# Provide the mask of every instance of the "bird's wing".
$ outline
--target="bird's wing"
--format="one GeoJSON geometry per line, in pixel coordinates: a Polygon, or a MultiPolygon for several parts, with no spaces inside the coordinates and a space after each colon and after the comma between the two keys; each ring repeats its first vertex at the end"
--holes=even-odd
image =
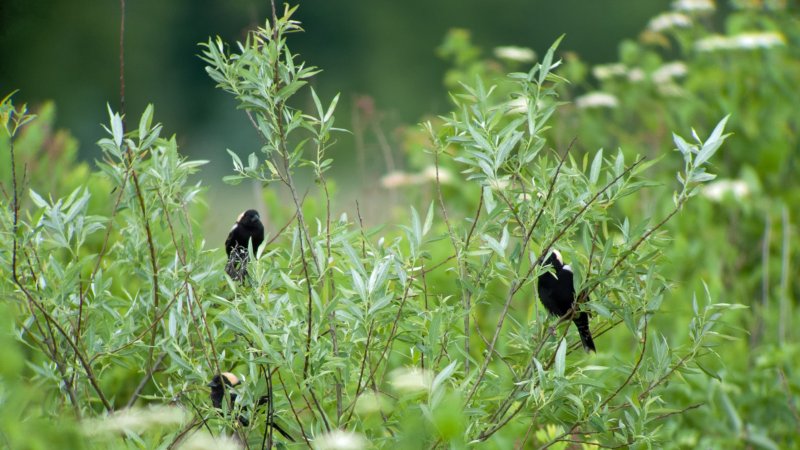
{"type": "Polygon", "coordinates": [[[558,281],[562,281],[568,286],[569,286],[574,298],[575,289],[574,286],[574,276],[571,267],[568,265],[564,265],[562,270],[557,275],[562,279],[558,281]]]}

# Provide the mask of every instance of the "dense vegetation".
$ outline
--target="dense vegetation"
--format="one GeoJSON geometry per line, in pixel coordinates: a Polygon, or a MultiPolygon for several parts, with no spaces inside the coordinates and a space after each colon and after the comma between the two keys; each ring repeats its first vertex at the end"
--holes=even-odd
{"type": "Polygon", "coordinates": [[[445,81],[451,90],[452,113],[405,130],[407,172],[392,172],[382,181],[405,206],[394,222],[373,228],[337,208],[336,187],[327,175],[337,155],[335,116],[338,97],[323,100],[306,83],[323,75],[291,52],[292,33],[300,30],[288,8],[234,46],[213,38],[201,46],[210,79],[234,97],[263,140],[262,147],[246,156],[232,152],[233,170],[225,181],[258,183],[277,231],[255,252],[248,279],[240,284],[226,277],[222,238],[204,235],[197,222],[209,212],[197,176],[203,163],[180,155],[176,137],[163,137],[152,106],[136,121],[110,109],[96,169],[76,160],[76,145],[66,132],[52,132],[53,106],[45,105],[34,115],[8,95],[0,105],[2,172],[2,341],[0,440],[9,448],[204,448],[292,446],[321,448],[446,447],[599,448],[614,447],[786,448],[796,444],[800,422],[797,403],[796,280],[789,274],[798,257],[791,214],[800,197],[797,172],[800,20],[778,2],[742,4],[725,18],[725,34],[713,34],[705,2],[676,2],[675,10],[653,19],[638,41],[620,44],[620,63],[589,67],[556,43],[539,58],[528,49],[502,48],[486,59],[462,29],[451,32],[439,52],[454,64],[445,81]],[[568,319],[548,317],[535,296],[535,279],[549,269],[542,263],[552,249],[559,249],[574,269],[581,310],[589,311],[598,354],[585,354],[568,319]],[[206,385],[220,371],[242,376],[234,412],[213,410],[206,385]],[[301,175],[314,177],[315,187],[304,193],[294,180],[301,175]],[[265,424],[274,422],[293,436],[294,444],[265,424]],[[247,426],[231,417],[249,417],[247,426]]]}

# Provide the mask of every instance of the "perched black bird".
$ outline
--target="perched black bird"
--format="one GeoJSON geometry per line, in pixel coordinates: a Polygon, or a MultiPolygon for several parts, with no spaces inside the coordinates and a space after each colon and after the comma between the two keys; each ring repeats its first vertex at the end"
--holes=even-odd
{"type": "Polygon", "coordinates": [[[237,376],[228,372],[224,372],[214,376],[211,381],[207,386],[211,388],[211,392],[210,396],[213,406],[218,409],[222,409],[222,403],[225,396],[225,392],[228,391],[230,398],[230,403],[227,407],[231,408],[236,401],[237,395],[231,388],[237,386],[241,383],[237,376]]]}
{"type": "Polygon", "coordinates": [[[254,254],[258,249],[264,239],[264,228],[260,218],[259,214],[256,210],[250,209],[239,215],[236,222],[229,233],[225,243],[228,260],[226,267],[226,272],[232,279],[241,281],[245,278],[248,258],[248,243],[251,243],[254,254]]]}
{"type": "MultiPolygon", "coordinates": [[[[564,264],[561,255],[557,250],[553,250],[544,263],[552,266],[552,270],[540,275],[538,279],[538,294],[541,301],[549,313],[559,317],[563,316],[570,311],[575,301],[575,291],[573,283],[573,273],[570,266],[564,264]]],[[[582,345],[586,351],[596,351],[589,327],[589,317],[587,313],[582,311],[576,311],[573,320],[578,330],[582,345]]]]}
{"type": "MultiPolygon", "coordinates": [[[[211,389],[210,397],[213,406],[218,409],[222,409],[226,390],[229,394],[228,410],[233,409],[238,397],[233,388],[238,386],[242,383],[237,376],[229,372],[224,372],[214,376],[208,385],[211,389]]],[[[281,427],[273,421],[271,426],[288,440],[294,443],[294,439],[281,427]]],[[[238,420],[241,425],[245,427],[249,426],[250,422],[248,418],[243,415],[239,415],[238,420]]],[[[256,405],[256,409],[260,406],[265,405],[269,402],[268,396],[261,396],[256,405]]]]}

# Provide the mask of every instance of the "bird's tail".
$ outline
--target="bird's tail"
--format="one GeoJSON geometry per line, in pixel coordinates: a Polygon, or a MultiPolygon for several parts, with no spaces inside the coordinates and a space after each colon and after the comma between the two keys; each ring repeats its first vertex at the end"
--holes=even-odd
{"type": "Polygon", "coordinates": [[[235,247],[231,253],[225,268],[226,273],[235,281],[242,281],[246,278],[248,257],[247,249],[243,253],[241,247],[235,247]]]}
{"type": "Polygon", "coordinates": [[[590,330],[589,325],[589,315],[585,312],[579,312],[573,320],[578,330],[582,345],[587,352],[589,351],[596,352],[595,346],[593,340],[590,330]]]}

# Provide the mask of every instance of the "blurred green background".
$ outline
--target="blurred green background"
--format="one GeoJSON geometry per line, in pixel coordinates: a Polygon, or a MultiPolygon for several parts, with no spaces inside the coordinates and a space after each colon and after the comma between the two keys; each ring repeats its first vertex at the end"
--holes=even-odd
{"type": "MultiPolygon", "coordinates": [[[[742,0],[719,3],[716,12],[692,14],[693,25],[642,35],[652,17],[669,9],[670,2],[603,1],[569,2],[494,1],[388,2],[302,2],[296,16],[308,32],[291,37],[291,48],[324,72],[312,80],[325,104],[341,91],[336,126],[354,130],[367,125],[356,120],[373,105],[373,129],[363,134],[370,142],[358,144],[359,133],[338,135],[339,144],[331,150],[338,190],[353,190],[353,195],[339,197],[333,211],[352,210],[353,197],[361,199],[366,219],[380,223],[391,210],[386,204],[430,204],[428,187],[380,190],[378,178],[389,170],[380,153],[388,146],[398,168],[424,172],[431,158],[420,150],[427,145],[412,125],[427,116],[445,113],[450,109],[444,81],[454,71],[466,81],[471,69],[480,70],[486,82],[495,83],[507,68],[489,58],[497,45],[526,46],[541,54],[563,32],[567,37],[558,50],[565,63],[559,72],[574,84],[560,94],[569,103],[554,116],[551,145],[562,149],[577,135],[577,159],[601,147],[654,157],[665,155],[662,171],[652,175],[667,191],[674,186],[674,167],[681,163],[671,144],[671,131],[688,136],[694,126],[703,137],[720,118],[730,113],[729,131],[733,133],[713,165],[720,179],[698,199],[669,224],[670,245],[666,249],[663,276],[675,282],[657,328],[673,343],[685,342],[692,295],[701,294],[705,282],[713,299],[749,306],[732,317],[729,332],[737,339],[719,347],[720,361],[707,368],[713,376],[686,372],[684,382],[672,385],[671,398],[706,405],[692,414],[670,421],[662,431],[680,448],[741,448],[747,439],[751,448],[796,448],[800,419],[796,405],[800,382],[796,361],[800,350],[797,332],[797,240],[799,127],[800,33],[797,2],[742,0]],[[616,99],[615,106],[581,108],[577,100],[597,88],[616,99]],[[436,53],[453,27],[470,31],[472,44],[453,39],[449,62],[436,53]],[[480,47],[486,57],[460,65],[457,60],[480,47]],[[367,171],[357,171],[358,147],[368,151],[367,171]],[[683,72],[657,80],[675,62],[683,72]],[[602,68],[610,74],[598,78],[595,63],[619,63],[602,68]],[[773,43],[753,46],[755,32],[773,43]],[[717,49],[699,50],[716,41],[717,49]]],[[[176,133],[183,154],[212,161],[202,172],[202,184],[212,187],[205,198],[210,208],[206,249],[219,246],[234,215],[245,205],[257,204],[275,214],[288,204],[276,184],[259,203],[260,188],[223,186],[219,180],[232,170],[226,147],[245,157],[260,145],[252,128],[233,100],[216,88],[204,72],[197,43],[219,34],[228,43],[239,39],[268,15],[268,2],[128,2],[126,28],[126,91],[128,116],[136,119],[148,103],[156,104],[155,120],[165,124],[167,134],[176,133]]],[[[37,106],[54,99],[59,109],[52,127],[68,129],[80,140],[79,158],[92,161],[99,153],[94,142],[104,134],[100,125],[107,121],[106,103],[119,108],[119,3],[59,2],[45,4],[7,0],[0,4],[0,91],[22,90],[13,99],[37,106]]],[[[72,185],[83,182],[88,170],[65,163],[71,177],[54,176],[46,161],[39,173],[31,163],[31,180],[72,185]]],[[[671,206],[646,199],[642,204],[630,204],[625,213],[638,219],[671,206]]],[[[26,155],[40,156],[39,130],[31,135],[26,155]]],[[[41,127],[49,129],[52,110],[43,109],[41,127]]],[[[450,187],[447,193],[457,200],[462,186],[450,187]]],[[[272,232],[289,217],[276,217],[272,232]]],[[[471,212],[476,205],[465,203],[456,207],[471,212]]],[[[46,153],[54,165],[65,159],[46,153]]],[[[320,208],[312,195],[307,207],[320,208]]],[[[95,191],[105,193],[111,189],[102,184],[95,191]]]]}
{"type": "MultiPolygon", "coordinates": [[[[379,126],[386,134],[384,146],[399,155],[402,144],[397,134],[402,127],[415,124],[425,116],[448,112],[449,103],[443,81],[448,64],[436,51],[451,28],[468,29],[475,43],[486,50],[489,57],[494,46],[507,45],[531,47],[541,55],[560,34],[567,34],[562,49],[578,52],[582,59],[591,63],[614,61],[620,40],[635,37],[653,16],[667,8],[669,2],[663,0],[643,2],[629,0],[538,2],[519,0],[486,1],[470,0],[382,2],[310,0],[301,2],[296,18],[310,31],[292,36],[292,48],[307,62],[325,70],[311,82],[325,100],[341,92],[336,125],[352,131],[356,99],[364,96],[374,100],[374,109],[380,113],[379,126]]],[[[243,156],[257,150],[261,142],[231,98],[213,86],[199,57],[198,43],[218,35],[231,44],[245,37],[247,30],[263,24],[270,13],[269,2],[245,0],[221,1],[167,1],[145,0],[126,3],[125,38],[125,87],[127,116],[138,117],[148,103],[156,104],[156,120],[165,124],[166,134],[176,134],[182,154],[211,161],[203,173],[203,184],[210,187],[208,201],[212,212],[204,225],[210,235],[224,235],[239,210],[260,202],[252,185],[228,186],[219,181],[232,169],[226,147],[243,156]]],[[[52,99],[58,107],[54,126],[69,130],[78,139],[80,159],[92,161],[100,154],[95,143],[104,132],[100,126],[107,118],[106,104],[119,109],[119,40],[120,2],[114,1],[46,1],[2,0],[0,11],[0,91],[20,90],[15,100],[36,105],[52,99]]],[[[337,159],[332,174],[347,194],[336,206],[352,208],[353,198],[370,190],[374,194],[378,178],[387,172],[377,142],[366,142],[366,177],[353,171],[356,143],[352,134],[340,134],[333,156],[337,159]]],[[[386,209],[370,206],[382,201],[365,201],[364,218],[371,224],[386,218],[386,209]]]]}
{"type": "MultiPolygon", "coordinates": [[[[314,80],[322,98],[329,98],[341,91],[339,125],[350,129],[348,113],[357,94],[374,98],[376,108],[385,113],[386,127],[415,123],[426,114],[446,113],[449,104],[442,83],[447,63],[435,53],[449,29],[456,27],[470,30],[476,43],[485,48],[506,45],[528,46],[542,53],[562,32],[568,35],[561,49],[575,51],[592,64],[614,60],[620,40],[638,35],[651,17],[667,8],[667,0],[642,2],[629,0],[538,2],[519,0],[487,1],[467,0],[384,2],[311,0],[301,2],[297,17],[310,32],[293,36],[292,45],[297,54],[325,71],[314,80]]],[[[227,42],[243,39],[246,30],[263,23],[269,12],[268,1],[127,1],[125,37],[126,109],[129,116],[138,117],[148,102],[157,105],[157,117],[170,133],[176,133],[183,152],[194,158],[212,159],[211,173],[225,173],[231,166],[225,147],[247,154],[258,144],[256,136],[228,96],[213,87],[200,62],[198,43],[218,34],[227,42]]],[[[17,101],[34,104],[53,99],[58,107],[57,127],[69,129],[79,139],[81,157],[92,159],[99,154],[94,142],[101,136],[107,102],[116,109],[119,104],[119,2],[2,0],[0,9],[0,87],[4,93],[18,88],[17,101]]],[[[352,147],[352,137],[344,137],[336,151],[341,160],[352,147]]]]}

